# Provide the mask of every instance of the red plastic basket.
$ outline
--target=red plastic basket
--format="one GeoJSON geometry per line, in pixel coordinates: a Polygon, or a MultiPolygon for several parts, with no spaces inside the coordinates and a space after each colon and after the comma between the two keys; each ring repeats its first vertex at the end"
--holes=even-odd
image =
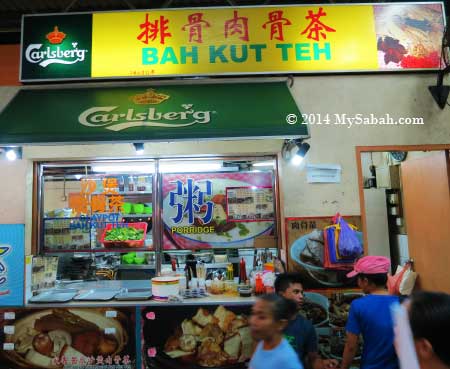
{"type": "Polygon", "coordinates": [[[144,247],[144,244],[146,236],[147,228],[148,224],[145,222],[139,222],[135,223],[110,223],[106,225],[102,234],[100,242],[107,248],[123,248],[121,247],[127,248],[127,247],[131,248],[135,248],[144,247]],[[106,233],[107,231],[118,227],[118,225],[121,227],[132,227],[136,229],[142,229],[144,232],[142,240],[135,240],[113,241],[105,241],[106,233]]]}

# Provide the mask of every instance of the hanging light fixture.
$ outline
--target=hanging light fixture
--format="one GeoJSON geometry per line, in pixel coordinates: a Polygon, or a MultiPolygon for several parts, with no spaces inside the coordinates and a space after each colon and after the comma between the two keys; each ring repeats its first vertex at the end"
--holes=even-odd
{"type": "Polygon", "coordinates": [[[136,155],[143,155],[144,153],[144,143],[133,143],[133,145],[135,149],[136,155]]]}
{"type": "Polygon", "coordinates": [[[301,139],[293,139],[291,140],[285,140],[282,149],[282,155],[285,160],[287,160],[296,166],[300,165],[310,148],[310,145],[301,139]]]}
{"type": "Polygon", "coordinates": [[[17,159],[21,159],[22,157],[22,147],[2,147],[4,148],[0,148],[0,152],[4,152],[5,157],[10,161],[13,161],[17,159]]]}

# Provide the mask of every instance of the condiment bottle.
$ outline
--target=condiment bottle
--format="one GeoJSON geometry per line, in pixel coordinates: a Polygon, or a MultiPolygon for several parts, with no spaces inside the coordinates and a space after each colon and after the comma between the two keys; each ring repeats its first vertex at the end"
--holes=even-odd
{"type": "Polygon", "coordinates": [[[119,192],[124,192],[125,186],[123,175],[121,178],[120,176],[119,183],[119,192]]]}
{"type": "Polygon", "coordinates": [[[128,190],[129,192],[133,192],[135,191],[135,187],[134,180],[132,176],[129,177],[128,186],[128,190]]]}
{"type": "Polygon", "coordinates": [[[231,263],[230,262],[227,266],[227,280],[234,280],[234,275],[233,264],[231,263]]]}
{"type": "Polygon", "coordinates": [[[257,295],[264,294],[264,286],[262,278],[260,274],[257,274],[255,278],[255,294],[257,295]]]}
{"type": "Polygon", "coordinates": [[[240,283],[246,283],[247,278],[246,267],[246,263],[243,257],[242,258],[240,262],[240,272],[239,270],[240,283]]]}
{"type": "Polygon", "coordinates": [[[206,269],[205,265],[202,261],[198,261],[196,267],[197,278],[201,279],[205,279],[206,277],[206,269]]]}

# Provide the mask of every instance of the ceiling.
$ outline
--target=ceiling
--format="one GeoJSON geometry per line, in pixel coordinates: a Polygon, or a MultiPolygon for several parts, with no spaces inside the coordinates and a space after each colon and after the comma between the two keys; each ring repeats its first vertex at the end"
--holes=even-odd
{"type": "MultiPolygon", "coordinates": [[[[81,12],[140,9],[172,8],[193,7],[228,6],[232,7],[250,5],[312,4],[316,0],[0,0],[0,44],[20,43],[20,30],[21,18],[23,14],[63,13],[72,12],[81,12]]],[[[320,3],[362,3],[369,2],[373,3],[382,2],[399,2],[395,0],[374,0],[370,1],[366,0],[324,0],[320,3]]],[[[450,0],[445,0],[446,5],[450,0]]],[[[448,13],[449,6],[446,7],[448,13]]]]}

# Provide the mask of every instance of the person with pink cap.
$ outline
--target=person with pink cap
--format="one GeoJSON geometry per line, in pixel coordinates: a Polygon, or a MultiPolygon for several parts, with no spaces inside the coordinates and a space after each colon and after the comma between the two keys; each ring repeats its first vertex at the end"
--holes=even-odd
{"type": "Polygon", "coordinates": [[[382,256],[367,256],[361,258],[355,263],[353,271],[346,275],[350,278],[356,277],[358,285],[366,295],[352,302],[346,327],[347,335],[341,369],[349,369],[356,354],[359,336],[363,337],[363,350],[360,369],[398,369],[399,365],[394,346],[394,332],[390,306],[399,302],[399,298],[388,294],[386,287],[390,265],[390,260],[382,256]]]}

